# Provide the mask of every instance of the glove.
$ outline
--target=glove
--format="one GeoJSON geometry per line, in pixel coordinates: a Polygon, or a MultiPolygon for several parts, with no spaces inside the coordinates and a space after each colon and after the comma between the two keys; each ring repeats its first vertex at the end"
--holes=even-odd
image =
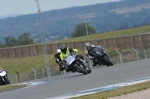
{"type": "Polygon", "coordinates": [[[61,65],[64,63],[62,62],[57,63],[61,65]]]}

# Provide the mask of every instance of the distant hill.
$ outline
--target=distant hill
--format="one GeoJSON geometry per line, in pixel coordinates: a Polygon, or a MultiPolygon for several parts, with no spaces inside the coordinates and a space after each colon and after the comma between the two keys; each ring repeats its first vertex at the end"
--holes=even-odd
{"type": "MultiPolygon", "coordinates": [[[[44,30],[46,37],[47,40],[62,39],[66,37],[71,37],[72,34],[74,30],[74,26],[81,23],[82,22],[87,22],[96,29],[98,33],[101,33],[109,31],[122,29],[141,26],[150,24],[150,0],[122,0],[124,1],[112,2],[106,3],[93,5],[78,7],[67,8],[58,10],[54,10],[45,12],[42,13],[42,17],[44,30]]],[[[28,15],[23,15],[21,16],[2,19],[0,19],[0,38],[3,43],[4,38],[9,35],[10,36],[16,37],[21,34],[25,32],[27,32],[31,33],[32,37],[38,41],[42,40],[39,32],[38,29],[38,18],[37,14],[30,14],[28,15]]]]}
{"type": "Polygon", "coordinates": [[[21,14],[15,14],[13,15],[1,16],[0,15],[0,19],[6,19],[4,18],[14,17],[21,16],[21,14]]]}

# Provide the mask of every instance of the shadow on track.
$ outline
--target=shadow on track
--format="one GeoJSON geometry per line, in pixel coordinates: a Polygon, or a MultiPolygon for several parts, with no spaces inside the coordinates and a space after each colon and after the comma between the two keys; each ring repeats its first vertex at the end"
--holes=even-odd
{"type": "Polygon", "coordinates": [[[84,74],[79,74],[77,75],[70,76],[68,77],[64,77],[67,78],[71,78],[75,77],[84,76],[84,74]]]}

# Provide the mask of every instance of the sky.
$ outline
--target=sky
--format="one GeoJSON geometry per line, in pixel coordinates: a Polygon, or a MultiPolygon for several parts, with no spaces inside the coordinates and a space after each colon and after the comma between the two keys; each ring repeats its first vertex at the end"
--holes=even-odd
{"type": "MultiPolygon", "coordinates": [[[[37,11],[37,2],[36,4],[35,0],[0,0],[0,16],[5,16],[19,14],[27,14],[36,13],[37,11]]],[[[56,9],[59,9],[71,7],[78,6],[90,5],[100,3],[112,2],[117,1],[121,1],[119,0],[38,0],[40,5],[40,10],[41,8],[42,12],[44,11],[48,11],[56,9]]]]}

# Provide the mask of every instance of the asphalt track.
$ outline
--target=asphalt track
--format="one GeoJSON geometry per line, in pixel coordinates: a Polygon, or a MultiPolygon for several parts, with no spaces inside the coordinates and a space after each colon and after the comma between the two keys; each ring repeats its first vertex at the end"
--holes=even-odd
{"type": "Polygon", "coordinates": [[[66,94],[73,93],[80,91],[87,90],[99,87],[101,87],[118,83],[136,79],[150,76],[150,59],[145,59],[147,60],[140,60],[138,61],[121,64],[115,65],[112,67],[104,67],[96,69],[93,69],[92,73],[87,75],[84,75],[77,73],[66,74],[64,75],[42,79],[37,82],[30,82],[31,86],[21,89],[9,92],[3,93],[0,94],[0,99],[46,99],[57,96],[66,94]]]}

